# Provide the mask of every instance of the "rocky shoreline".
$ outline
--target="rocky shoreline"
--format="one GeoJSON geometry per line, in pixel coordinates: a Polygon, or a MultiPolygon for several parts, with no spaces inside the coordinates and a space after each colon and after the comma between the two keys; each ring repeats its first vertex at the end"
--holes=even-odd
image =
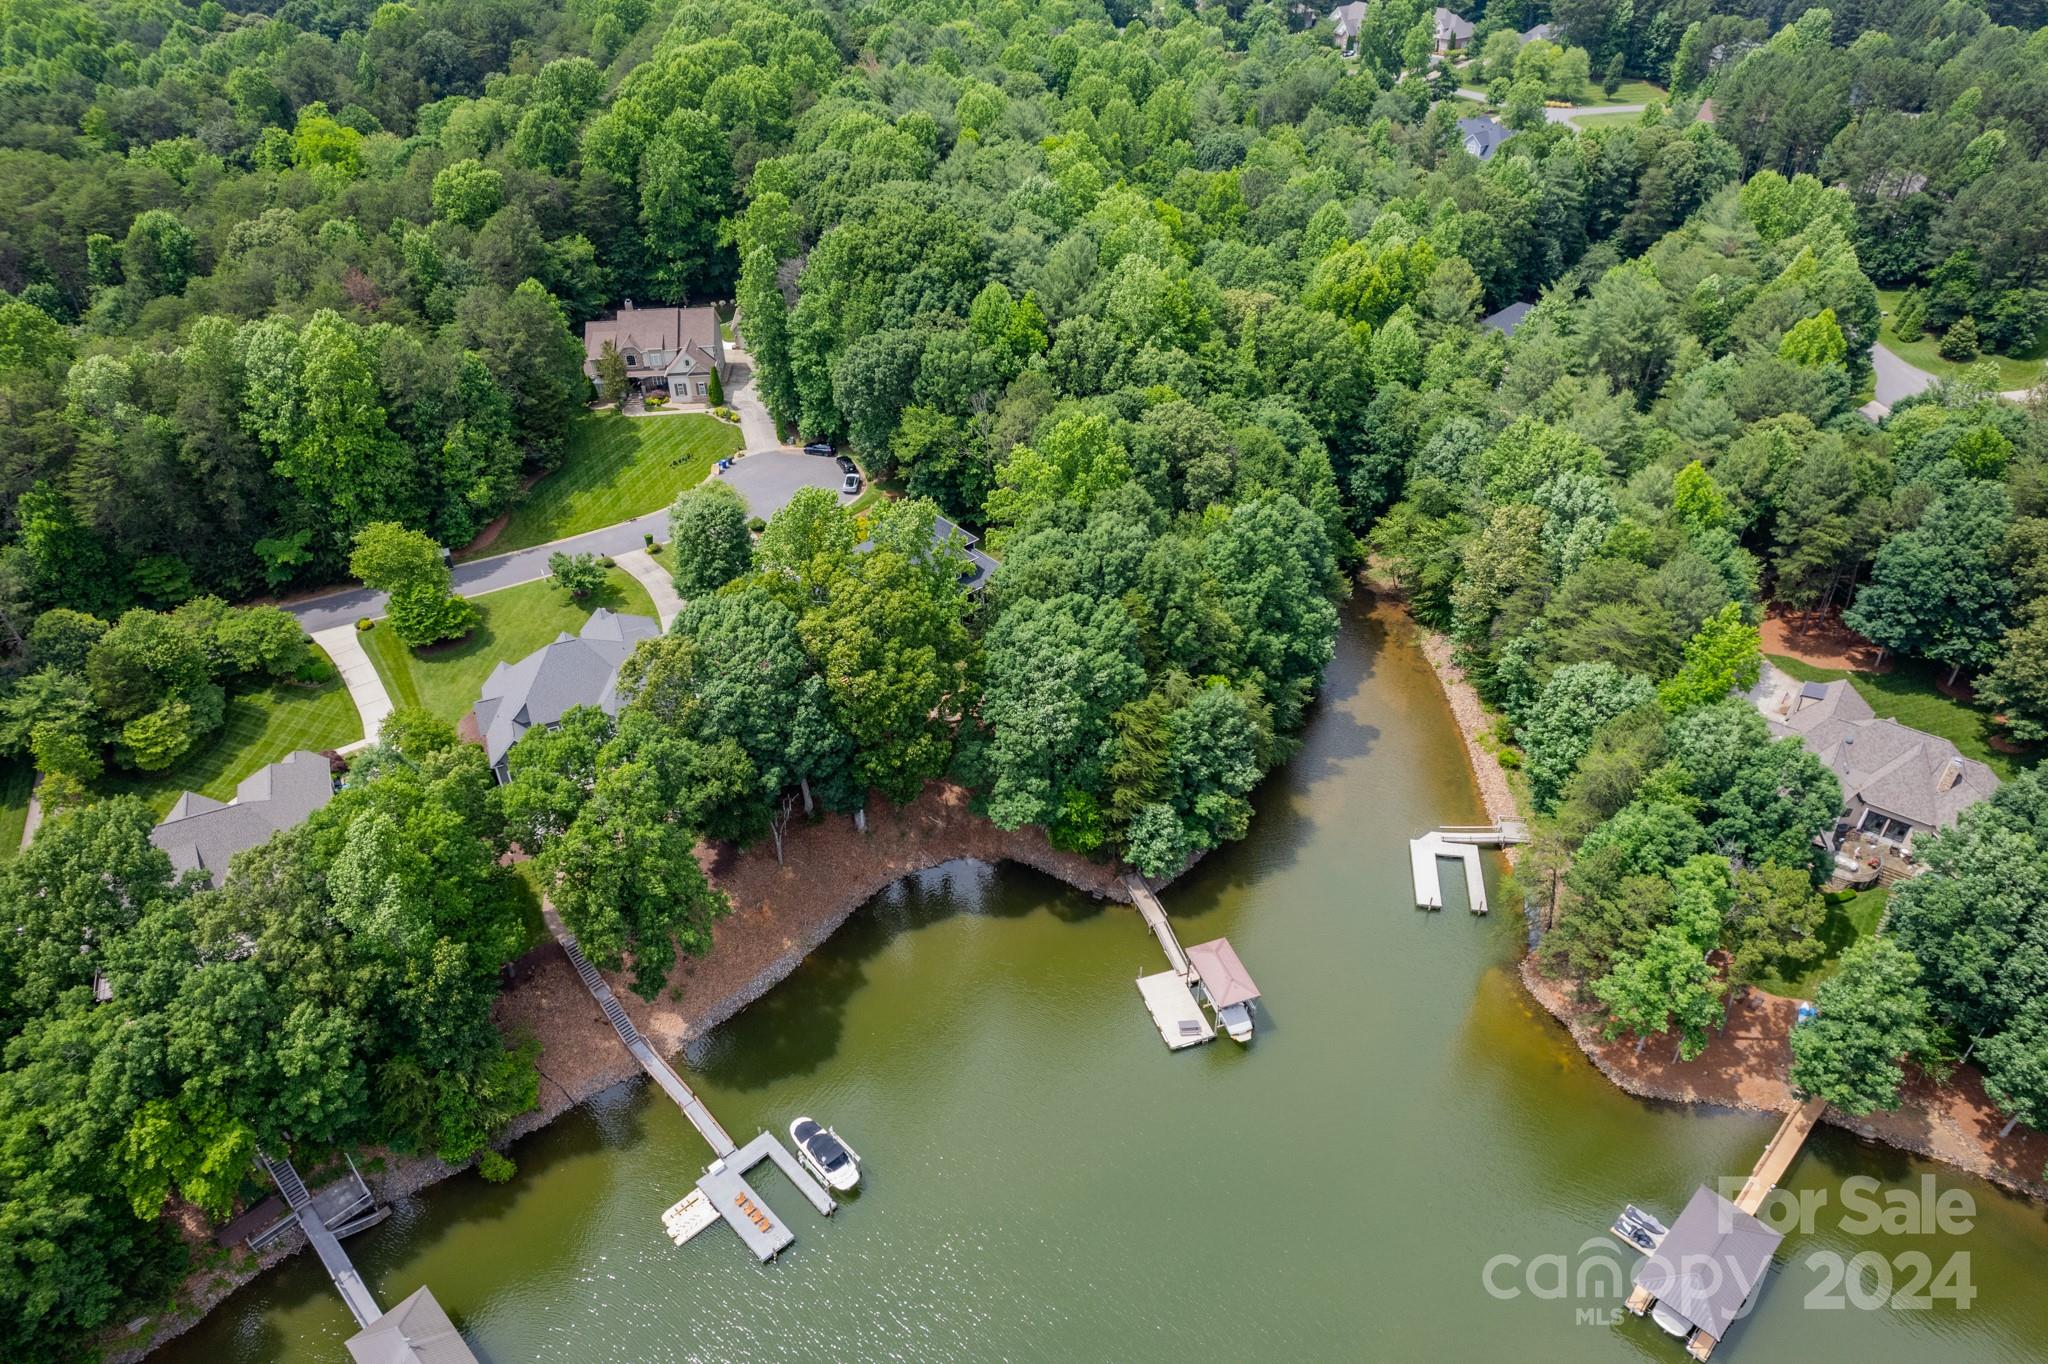
{"type": "MultiPolygon", "coordinates": [[[[1632,1043],[1605,1041],[1594,1022],[1598,1011],[1579,1004],[1569,983],[1544,976],[1532,955],[1523,957],[1518,973],[1526,991],[1564,1027],[1587,1059],[1615,1086],[1639,1098],[1781,1114],[1796,1101],[1786,1075],[1797,1002],[1748,988],[1731,1001],[1728,1023],[1701,1056],[1686,1064],[1665,1060],[1661,1048],[1637,1050],[1632,1043]]],[[[1964,1065],[1942,1083],[1911,1066],[1898,1110],[1854,1117],[1829,1108],[1822,1120],[1864,1138],[1949,1164],[2019,1194],[2048,1202],[2048,1136],[2022,1127],[2001,1135],[2005,1120],[1985,1093],[1976,1069],[1964,1065]]],[[[1453,657],[1450,641],[1411,618],[1418,644],[1444,690],[1489,820],[1523,819],[1503,766],[1481,737],[1491,732],[1493,720],[1453,657]]],[[[1395,585],[1380,579],[1366,584],[1378,598],[1407,609],[1406,595],[1395,585]]]]}
{"type": "MultiPolygon", "coordinates": [[[[732,912],[714,926],[712,950],[703,958],[680,961],[652,1004],[632,994],[622,974],[607,974],[634,1024],[665,1054],[687,1053],[710,1032],[772,989],[875,895],[897,881],[952,861],[1017,862],[1098,899],[1130,903],[1114,867],[1053,848],[1039,829],[1003,831],[972,811],[967,790],[936,782],[909,805],[870,804],[865,833],[847,816],[830,815],[789,829],[781,862],[767,842],[747,850],[699,848],[708,876],[732,901],[732,912]]],[[[546,943],[515,963],[512,984],[493,1006],[493,1019],[508,1037],[531,1036],[540,1042],[540,1094],[536,1106],[512,1121],[492,1145],[502,1152],[583,1102],[642,1074],[555,943],[546,943]]],[[[306,1244],[295,1230],[259,1257],[238,1247],[227,1264],[195,1269],[176,1296],[176,1315],[156,1323],[145,1343],[123,1344],[133,1333],[118,1327],[101,1338],[106,1364],[131,1364],[198,1323],[216,1305],[306,1244]]],[[[467,1169],[428,1156],[367,1152],[366,1179],[384,1204],[411,1196],[467,1169]]]]}

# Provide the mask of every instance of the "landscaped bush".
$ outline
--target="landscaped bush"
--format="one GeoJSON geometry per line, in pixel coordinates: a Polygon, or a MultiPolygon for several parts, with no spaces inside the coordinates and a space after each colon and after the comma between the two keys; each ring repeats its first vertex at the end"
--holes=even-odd
{"type": "Polygon", "coordinates": [[[365,632],[374,628],[375,621],[368,617],[360,617],[355,623],[357,630],[365,632]]]}

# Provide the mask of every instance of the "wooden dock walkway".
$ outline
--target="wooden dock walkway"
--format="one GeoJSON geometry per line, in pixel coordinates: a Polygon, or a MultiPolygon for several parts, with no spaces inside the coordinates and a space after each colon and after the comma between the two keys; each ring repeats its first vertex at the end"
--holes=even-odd
{"type": "Polygon", "coordinates": [[[582,953],[574,935],[569,932],[551,903],[543,897],[543,917],[579,976],[637,1062],[667,1094],[720,1157],[732,1156],[738,1148],[717,1119],[661,1056],[646,1041],[618,1001],[613,991],[582,953]]]}
{"type": "Polygon", "coordinates": [[[1415,889],[1415,903],[1420,908],[1439,910],[1443,908],[1442,861],[1459,862],[1465,881],[1468,907],[1473,914],[1486,915],[1489,910],[1479,852],[1480,844],[1467,839],[1451,839],[1445,832],[1437,831],[1411,841],[1411,874],[1415,889]]]}
{"type": "Polygon", "coordinates": [[[1141,877],[1126,874],[1122,880],[1146,924],[1160,944],[1173,970],[1185,979],[1192,975],[1192,969],[1186,953],[1173,930],[1161,903],[1141,877]]]}
{"type": "Polygon", "coordinates": [[[1743,1212],[1755,1216],[1765,1200],[1782,1179],[1826,1108],[1825,1100],[1816,1099],[1789,1111],[1781,1125],[1763,1151],[1734,1202],[1743,1212]]]}

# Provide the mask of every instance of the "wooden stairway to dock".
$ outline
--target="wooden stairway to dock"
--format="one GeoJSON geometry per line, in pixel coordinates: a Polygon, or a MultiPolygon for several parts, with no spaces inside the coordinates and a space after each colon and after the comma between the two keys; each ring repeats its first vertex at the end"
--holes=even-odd
{"type": "Polygon", "coordinates": [[[551,903],[543,896],[543,918],[556,937],[574,969],[636,1061],[677,1105],[719,1157],[729,1157],[739,1148],[710,1111],[641,1034],[598,971],[587,960],[573,934],[569,932],[551,903]]]}

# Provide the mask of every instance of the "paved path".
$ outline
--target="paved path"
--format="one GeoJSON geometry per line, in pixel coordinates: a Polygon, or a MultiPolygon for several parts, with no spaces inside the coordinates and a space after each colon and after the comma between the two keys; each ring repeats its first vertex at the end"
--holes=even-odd
{"type": "Polygon", "coordinates": [[[352,622],[345,625],[330,627],[313,633],[314,640],[328,655],[337,668],[361,719],[365,738],[340,750],[345,755],[376,742],[384,721],[394,707],[381,678],[363,647],[361,634],[352,622]]]}
{"type": "Polygon", "coordinates": [[[633,576],[648,592],[654,604],[659,622],[664,632],[668,630],[684,603],[676,589],[670,568],[657,560],[644,549],[636,549],[615,557],[617,565],[633,576]]]}
{"type": "MultiPolygon", "coordinates": [[[[1545,106],[1544,113],[1546,122],[1578,127],[1577,119],[1584,116],[1614,114],[1641,114],[1648,106],[1642,103],[1562,108],[1545,106]]],[[[1484,105],[1489,102],[1485,92],[1469,88],[1460,88],[1456,91],[1457,97],[1484,105]]]]}
{"type": "Polygon", "coordinates": [[[751,453],[737,462],[720,477],[742,495],[752,516],[765,520],[770,519],[793,499],[797,492],[807,487],[818,487],[839,495],[841,505],[851,504],[856,495],[840,493],[845,475],[836,460],[784,450],[771,450],[751,453]]]}
{"type": "MultiPolygon", "coordinates": [[[[453,570],[453,588],[458,595],[472,597],[541,579],[547,575],[547,559],[556,551],[618,557],[644,548],[649,534],[660,544],[668,540],[666,508],[613,525],[530,548],[458,564],[453,570]]],[[[356,586],[283,605],[316,638],[322,631],[367,617],[378,618],[387,612],[387,594],[356,586]]],[[[752,371],[743,349],[731,348],[736,364],[730,402],[740,416],[744,452],[795,449],[778,443],[772,422],[755,393],[752,371]]],[[[817,464],[837,469],[830,461],[818,460],[817,464]]]]}
{"type": "Polygon", "coordinates": [[[1874,373],[1874,404],[1887,411],[1898,403],[1931,387],[1936,381],[1936,376],[1909,363],[1881,343],[1873,343],[1871,350],[1874,373]]]}

